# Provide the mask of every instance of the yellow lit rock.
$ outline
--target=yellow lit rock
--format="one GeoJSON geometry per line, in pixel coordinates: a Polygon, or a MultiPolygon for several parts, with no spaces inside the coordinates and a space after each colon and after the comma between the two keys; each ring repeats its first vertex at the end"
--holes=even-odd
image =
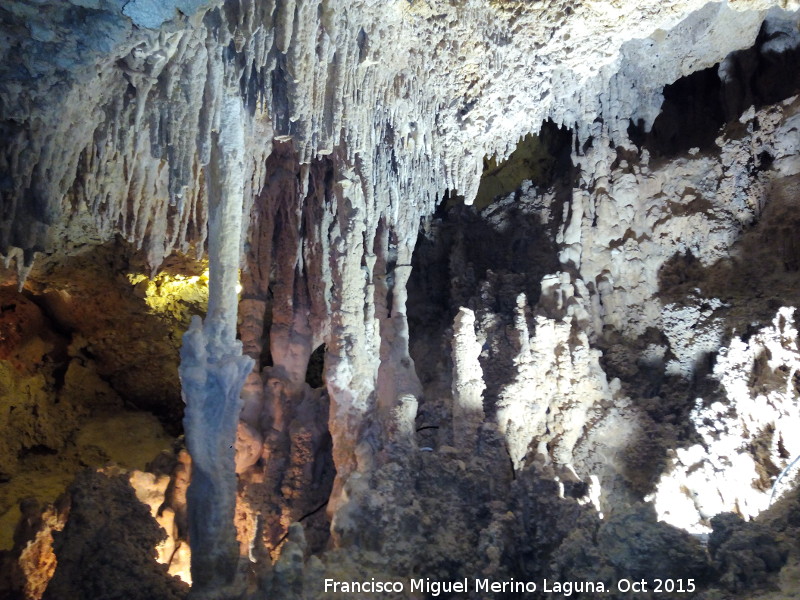
{"type": "Polygon", "coordinates": [[[200,312],[205,312],[208,300],[208,268],[199,275],[185,275],[162,272],[151,279],[140,273],[128,274],[128,278],[134,289],[134,294],[143,298],[147,304],[150,310],[162,316],[170,317],[182,323],[188,323],[191,315],[200,312]]]}

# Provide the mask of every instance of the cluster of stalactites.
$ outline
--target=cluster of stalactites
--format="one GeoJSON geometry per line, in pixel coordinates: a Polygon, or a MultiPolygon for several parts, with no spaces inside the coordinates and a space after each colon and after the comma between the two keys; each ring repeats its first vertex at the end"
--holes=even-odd
{"type": "MultiPolygon", "coordinates": [[[[213,132],[220,127],[220,79],[224,64],[237,72],[239,93],[247,118],[245,212],[262,186],[273,139],[292,141],[303,164],[335,151],[345,154],[347,165],[355,167],[373,207],[370,228],[381,214],[393,221],[429,214],[446,189],[456,190],[470,202],[477,190],[484,155],[508,156],[518,138],[536,129],[546,117],[576,130],[579,144],[593,135],[599,117],[616,143],[625,143],[628,118],[642,119],[647,127],[657,114],[662,86],[693,70],[711,65],[755,36],[767,2],[741,3],[743,12],[698,1],[657,3],[653,10],[612,15],[598,4],[571,6],[568,12],[558,3],[510,4],[470,0],[454,5],[448,2],[304,1],[244,0],[207,8],[203,18],[167,20],[159,30],[137,29],[115,7],[87,13],[126,23],[127,35],[118,34],[97,58],[51,74],[59,88],[39,82],[28,89],[0,87],[0,97],[14,114],[0,114],[0,127],[7,142],[0,152],[0,165],[12,184],[4,186],[0,250],[23,249],[21,276],[37,251],[45,250],[52,241],[77,235],[58,228],[79,212],[89,212],[101,240],[117,232],[142,249],[154,270],[171,251],[204,248],[207,220],[205,176],[213,132]],[[653,32],[651,36],[628,42],[630,30],[653,32]],[[595,46],[598,34],[605,40],[602,48],[595,46]]],[[[43,53],[52,45],[66,41],[56,37],[40,43],[43,53]]],[[[76,31],[73,35],[101,36],[109,32],[76,31]]]]}

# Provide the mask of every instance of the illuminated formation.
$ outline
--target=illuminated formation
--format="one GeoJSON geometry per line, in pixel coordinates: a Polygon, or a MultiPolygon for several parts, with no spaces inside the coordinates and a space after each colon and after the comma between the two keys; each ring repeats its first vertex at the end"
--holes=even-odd
{"type": "MultiPolygon", "coordinates": [[[[236,339],[237,293],[241,241],[243,198],[243,113],[240,99],[231,92],[224,96],[220,108],[220,125],[212,147],[207,189],[209,200],[209,291],[208,314],[204,322],[196,316],[182,341],[180,375],[185,403],[184,427],[187,447],[192,457],[192,476],[187,495],[189,534],[192,550],[192,579],[196,597],[203,597],[209,589],[213,596],[235,583],[238,567],[238,545],[233,524],[237,489],[234,447],[242,405],[241,393],[245,380],[254,365],[252,359],[242,355],[242,343],[236,339]]],[[[234,87],[228,81],[226,90],[234,87]]]]}
{"type": "Polygon", "coordinates": [[[475,599],[491,593],[625,596],[628,592],[731,593],[790,579],[798,563],[795,487],[800,369],[795,310],[800,303],[800,246],[795,242],[800,171],[800,5],[797,0],[586,0],[67,0],[55,3],[9,0],[0,9],[0,250],[5,258],[0,319],[0,487],[9,590],[31,599],[89,598],[99,590],[127,598],[318,598],[362,584],[388,598],[445,590],[475,599]],[[145,461],[119,459],[136,440],[96,440],[94,421],[132,423],[138,412],[155,412],[177,442],[145,461]],[[167,536],[153,549],[131,553],[119,514],[138,519],[149,545],[160,525],[167,536]],[[138,556],[115,578],[83,579],[75,573],[110,556],[138,556]],[[61,503],[43,507],[86,465],[99,472],[81,476],[61,503]],[[88,528],[84,540],[77,520],[101,511],[108,526],[88,528]],[[191,545],[191,587],[170,577],[184,572],[191,545]],[[95,489],[114,489],[114,508],[104,506],[95,489]]]}

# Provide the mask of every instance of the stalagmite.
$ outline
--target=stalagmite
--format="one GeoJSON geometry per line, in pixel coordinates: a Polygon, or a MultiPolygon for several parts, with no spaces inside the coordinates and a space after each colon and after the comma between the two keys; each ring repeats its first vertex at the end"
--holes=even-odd
{"type": "Polygon", "coordinates": [[[473,451],[475,444],[478,430],[485,419],[483,404],[483,393],[485,385],[479,359],[481,346],[475,336],[474,324],[475,320],[474,314],[470,309],[461,308],[455,318],[453,328],[453,378],[452,376],[454,445],[468,451],[473,451]]]}
{"type": "Polygon", "coordinates": [[[205,322],[196,316],[184,337],[180,370],[185,407],[184,427],[187,445],[192,458],[192,480],[187,494],[192,562],[193,595],[198,598],[211,598],[235,582],[239,553],[233,521],[237,490],[234,447],[242,404],[240,393],[253,364],[253,359],[242,355],[242,343],[236,339],[237,291],[242,229],[244,144],[243,137],[244,117],[240,98],[229,84],[223,97],[220,122],[212,149],[207,185],[209,200],[209,306],[205,322]]]}

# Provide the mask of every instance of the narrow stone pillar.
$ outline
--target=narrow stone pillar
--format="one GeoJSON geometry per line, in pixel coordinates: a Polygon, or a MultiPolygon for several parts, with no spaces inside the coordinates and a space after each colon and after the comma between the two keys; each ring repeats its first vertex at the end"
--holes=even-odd
{"type": "Polygon", "coordinates": [[[452,345],[453,369],[452,385],[453,403],[453,444],[457,448],[469,451],[474,449],[477,438],[477,431],[485,419],[483,407],[483,392],[485,388],[482,369],[479,360],[481,348],[475,333],[475,317],[473,311],[462,307],[454,319],[454,335],[452,345]]]}
{"type": "Polygon", "coordinates": [[[220,127],[207,171],[207,185],[209,204],[209,306],[205,323],[196,315],[183,339],[179,371],[185,408],[184,425],[187,446],[192,459],[192,478],[187,494],[187,504],[191,550],[192,598],[212,598],[233,585],[236,577],[239,555],[234,520],[237,487],[234,449],[242,403],[240,392],[247,376],[252,371],[253,359],[242,355],[242,343],[236,339],[238,295],[237,291],[242,225],[244,166],[244,149],[243,114],[241,101],[233,91],[228,89],[222,100],[220,127]]]}

